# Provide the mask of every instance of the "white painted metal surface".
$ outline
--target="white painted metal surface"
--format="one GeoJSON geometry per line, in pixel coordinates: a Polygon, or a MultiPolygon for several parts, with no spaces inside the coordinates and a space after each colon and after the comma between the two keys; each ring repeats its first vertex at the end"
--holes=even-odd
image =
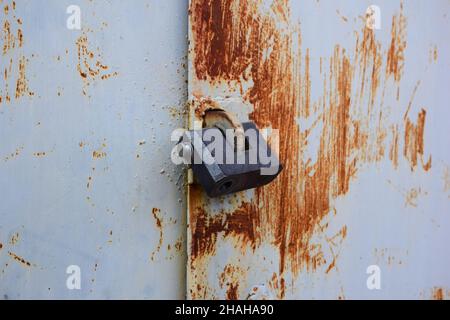
{"type": "Polygon", "coordinates": [[[0,66],[1,70],[0,137],[0,299],[46,298],[157,299],[165,298],[178,299],[185,297],[185,213],[182,169],[171,164],[169,155],[171,149],[170,134],[173,129],[183,125],[183,111],[187,91],[185,62],[187,51],[187,1],[104,1],[18,0],[1,2],[0,20],[2,29],[0,66]],[[81,290],[69,290],[65,283],[69,277],[65,268],[75,264],[81,269],[81,290]],[[72,5],[78,6],[81,14],[81,30],[67,29],[67,21],[75,11],[65,12],[72,5]]]}

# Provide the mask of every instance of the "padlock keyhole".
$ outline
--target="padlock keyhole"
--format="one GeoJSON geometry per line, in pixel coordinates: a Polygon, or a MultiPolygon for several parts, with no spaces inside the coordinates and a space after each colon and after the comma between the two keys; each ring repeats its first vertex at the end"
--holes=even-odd
{"type": "Polygon", "coordinates": [[[224,192],[228,190],[232,187],[233,183],[232,181],[226,181],[226,182],[222,184],[219,188],[220,192],[224,192]]]}

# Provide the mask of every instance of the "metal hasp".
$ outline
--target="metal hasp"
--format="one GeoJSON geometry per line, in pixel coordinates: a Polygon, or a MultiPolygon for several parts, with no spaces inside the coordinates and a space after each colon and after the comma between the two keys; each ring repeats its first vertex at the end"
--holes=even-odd
{"type": "Polygon", "coordinates": [[[234,139],[227,136],[223,127],[212,127],[195,130],[187,131],[181,142],[183,145],[183,152],[186,152],[186,146],[190,144],[192,151],[189,156],[191,161],[193,171],[196,179],[202,185],[209,197],[216,197],[262,186],[267,184],[274,180],[282,170],[282,166],[279,162],[277,155],[271,149],[256,126],[253,122],[242,123],[243,132],[253,132],[253,139],[243,135],[242,137],[244,142],[240,144],[238,135],[233,135],[234,139]],[[268,160],[263,162],[263,157],[268,160]]]}

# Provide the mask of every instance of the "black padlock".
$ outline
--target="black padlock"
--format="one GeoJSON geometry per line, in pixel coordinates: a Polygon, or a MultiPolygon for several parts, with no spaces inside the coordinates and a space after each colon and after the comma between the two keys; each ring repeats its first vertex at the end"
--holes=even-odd
{"type": "Polygon", "coordinates": [[[215,197],[262,186],[274,180],[282,170],[282,166],[279,162],[277,155],[271,149],[253,122],[246,122],[241,125],[244,133],[241,137],[235,135],[231,140],[224,129],[219,127],[212,127],[196,130],[186,131],[181,141],[184,150],[189,149],[190,153],[188,157],[195,177],[210,197],[215,197]],[[239,137],[243,140],[239,145],[239,137]]]}

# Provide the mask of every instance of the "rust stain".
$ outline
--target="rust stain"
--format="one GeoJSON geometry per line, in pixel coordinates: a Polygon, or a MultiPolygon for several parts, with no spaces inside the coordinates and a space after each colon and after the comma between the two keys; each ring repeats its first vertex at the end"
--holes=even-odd
{"type": "Polygon", "coordinates": [[[243,274],[242,270],[238,267],[228,263],[225,267],[219,278],[219,284],[222,289],[226,287],[226,300],[239,300],[239,283],[241,278],[243,274]]]}
{"type": "Polygon", "coordinates": [[[154,261],[155,257],[155,256],[161,249],[163,242],[163,223],[161,215],[160,217],[161,210],[158,208],[153,208],[152,211],[153,218],[155,219],[157,228],[158,228],[159,232],[159,239],[157,247],[152,253],[151,256],[151,260],[154,261]]]}
{"type": "MultiPolygon", "coordinates": [[[[280,21],[287,22],[290,15],[288,0],[274,0],[269,14],[262,9],[260,1],[216,0],[192,0],[189,12],[193,37],[193,69],[198,80],[208,81],[210,85],[227,84],[231,91],[240,91],[243,98],[254,107],[250,117],[260,127],[268,126],[279,129],[280,139],[279,155],[285,169],[273,183],[257,189],[253,201],[240,204],[234,212],[207,213],[204,208],[205,198],[198,186],[190,185],[191,268],[197,269],[196,258],[214,255],[218,239],[230,237],[236,240],[236,247],[255,249],[264,239],[278,246],[280,258],[278,275],[280,298],[284,298],[285,284],[283,275],[289,267],[295,277],[303,267],[312,272],[322,267],[324,273],[335,269],[338,255],[334,243],[343,241],[348,233],[345,225],[334,239],[327,239],[332,255],[331,261],[325,259],[322,246],[312,240],[314,232],[323,232],[320,223],[326,215],[334,211],[333,200],[347,193],[361,166],[378,162],[388,157],[394,168],[398,168],[402,156],[415,169],[419,159],[425,172],[431,168],[431,158],[424,164],[424,137],[426,112],[423,108],[415,125],[407,116],[414,99],[406,107],[404,123],[392,123],[386,118],[389,111],[382,103],[389,87],[385,84],[391,77],[398,85],[402,78],[406,43],[406,21],[401,4],[398,14],[393,17],[390,46],[384,51],[373,30],[364,27],[356,36],[354,49],[348,50],[337,45],[329,58],[320,60],[320,72],[323,76],[323,95],[315,102],[310,101],[312,83],[310,74],[312,70],[309,49],[302,49],[300,31],[293,27],[288,30],[278,25],[280,21]],[[316,151],[316,160],[311,160],[307,149],[312,131],[319,132],[319,144],[316,151]],[[298,118],[314,120],[312,125],[298,125],[298,118]],[[391,131],[391,141],[387,140],[391,131]]],[[[197,119],[216,102],[197,94],[193,94],[198,106],[195,112],[197,119]]],[[[399,84],[396,91],[397,103],[400,99],[399,84]]]]}
{"type": "Polygon", "coordinates": [[[429,61],[430,63],[435,62],[437,62],[438,58],[438,49],[436,45],[435,45],[431,47],[429,53],[429,61]]]}
{"type": "Polygon", "coordinates": [[[88,37],[89,30],[84,32],[77,40],[76,43],[78,55],[78,59],[77,70],[79,74],[83,81],[83,87],[82,91],[84,95],[87,95],[87,88],[91,85],[93,81],[99,80],[105,80],[118,75],[118,72],[108,72],[109,67],[101,62],[102,55],[98,52],[99,48],[97,50],[91,49],[89,44],[88,37]]]}
{"type": "Polygon", "coordinates": [[[387,67],[386,71],[388,75],[392,75],[396,82],[400,82],[404,67],[404,55],[406,48],[407,44],[406,39],[406,27],[407,25],[406,18],[403,14],[403,4],[402,2],[400,14],[392,17],[391,36],[391,41],[389,49],[387,56],[387,67]]]}
{"type": "Polygon", "coordinates": [[[410,162],[411,170],[414,170],[417,166],[420,160],[422,166],[425,171],[428,171],[431,167],[432,159],[430,155],[426,163],[425,163],[423,159],[424,155],[424,135],[426,114],[426,110],[422,109],[419,113],[417,119],[417,124],[415,124],[407,117],[405,121],[404,147],[403,152],[405,158],[410,162]]]}
{"type": "Polygon", "coordinates": [[[444,292],[443,288],[435,288],[433,291],[433,299],[436,300],[444,300],[444,292]]]}
{"type": "Polygon", "coordinates": [[[183,246],[183,241],[182,239],[178,239],[178,240],[175,244],[174,246],[177,252],[182,252],[183,246]]]}
{"type": "Polygon", "coordinates": [[[18,157],[22,151],[23,151],[24,147],[18,147],[20,148],[16,148],[16,150],[8,155],[4,157],[4,162],[6,162],[10,160],[12,160],[18,157]]]}
{"type": "Polygon", "coordinates": [[[33,265],[28,261],[27,261],[21,257],[12,252],[9,251],[8,253],[10,257],[14,259],[16,261],[27,267],[31,267],[33,265]]]}
{"type": "Polygon", "coordinates": [[[408,257],[408,250],[399,249],[391,248],[375,248],[374,251],[374,255],[377,264],[384,264],[390,267],[398,267],[403,265],[405,261],[408,257]]]}
{"type": "MultiPolygon", "coordinates": [[[[218,237],[231,237],[236,239],[245,246],[246,244],[253,248],[257,246],[257,230],[259,222],[255,211],[250,203],[245,203],[233,212],[229,213],[223,212],[214,216],[210,216],[202,207],[191,207],[191,215],[190,228],[192,229],[191,250],[191,259],[195,260],[198,256],[206,254],[213,254],[218,237]]],[[[192,186],[191,191],[193,198],[198,198],[203,196],[202,191],[199,186],[192,186]]]]}
{"type": "Polygon", "coordinates": [[[3,24],[2,32],[3,48],[3,55],[5,55],[9,52],[17,47],[21,47],[23,44],[23,37],[22,30],[18,28],[16,32],[13,31],[13,27],[10,22],[9,20],[5,20],[3,24]]]}
{"type": "Polygon", "coordinates": [[[398,125],[394,125],[396,126],[392,126],[391,130],[392,132],[392,140],[389,151],[389,157],[392,163],[394,168],[396,169],[398,168],[399,160],[399,129],[398,125]]]}
{"type": "Polygon", "coordinates": [[[406,206],[417,207],[417,201],[420,195],[423,194],[421,188],[412,188],[406,193],[405,200],[405,204],[406,206]]]}
{"type": "Polygon", "coordinates": [[[9,242],[12,246],[13,245],[17,244],[20,238],[19,233],[17,232],[15,233],[11,236],[11,238],[9,242]]]}
{"type": "Polygon", "coordinates": [[[88,178],[88,181],[86,185],[87,189],[90,189],[92,182],[93,179],[90,175],[88,178]]]}
{"type": "Polygon", "coordinates": [[[0,37],[0,46],[2,49],[3,56],[5,57],[0,65],[0,69],[3,75],[4,83],[0,90],[0,104],[11,102],[12,97],[17,100],[26,95],[31,97],[35,94],[29,89],[26,70],[28,59],[20,53],[24,43],[24,35],[21,28],[22,22],[20,18],[16,18],[14,12],[16,8],[14,2],[10,5],[5,5],[3,12],[4,16],[0,37]],[[9,87],[14,87],[15,91],[14,96],[10,94],[9,87]],[[17,67],[17,75],[13,74],[13,70],[17,67]],[[10,55],[10,59],[6,57],[10,55]]]}
{"type": "Polygon", "coordinates": [[[29,90],[28,81],[26,77],[26,62],[27,62],[26,58],[22,56],[19,61],[19,75],[16,83],[15,98],[17,99],[26,95],[31,96],[35,94],[29,90]]]}
{"type": "Polygon", "coordinates": [[[46,156],[46,152],[35,152],[33,155],[36,157],[45,157],[46,156]]]}
{"type": "Polygon", "coordinates": [[[421,196],[426,196],[428,195],[428,191],[422,189],[420,186],[407,189],[402,188],[401,186],[395,185],[394,184],[391,180],[388,180],[388,183],[398,192],[404,197],[405,201],[405,207],[411,207],[415,208],[418,207],[418,201],[421,196]]]}
{"type": "Polygon", "coordinates": [[[345,16],[341,14],[339,10],[336,10],[336,13],[342,21],[346,23],[348,22],[348,18],[345,16]]]}
{"type": "Polygon", "coordinates": [[[239,284],[240,283],[236,282],[234,283],[230,283],[226,294],[226,299],[229,300],[238,300],[239,298],[238,294],[239,284]]]}
{"type": "Polygon", "coordinates": [[[106,152],[102,151],[98,151],[94,150],[92,155],[94,159],[100,159],[106,157],[106,152]]]}
{"type": "MultiPolygon", "coordinates": [[[[104,158],[108,155],[107,154],[104,150],[107,146],[106,147],[106,143],[102,143],[100,147],[96,150],[93,151],[92,154],[93,159],[97,160],[100,159],[104,158]]],[[[82,147],[85,145],[82,143],[80,143],[80,147],[82,147]]]]}
{"type": "Polygon", "coordinates": [[[440,300],[450,300],[450,290],[444,287],[440,286],[435,286],[430,289],[426,289],[421,291],[419,295],[421,299],[440,300]]]}
{"type": "Polygon", "coordinates": [[[444,288],[440,287],[434,287],[432,291],[432,299],[435,300],[445,300],[449,298],[449,296],[444,288]]]}
{"type": "Polygon", "coordinates": [[[277,293],[277,298],[282,300],[285,295],[285,280],[282,276],[281,279],[275,272],[274,274],[273,272],[272,277],[269,282],[269,289],[274,292],[277,293]]]}
{"type": "Polygon", "coordinates": [[[330,273],[333,270],[338,270],[338,268],[336,264],[341,250],[341,246],[344,240],[347,236],[347,226],[344,226],[340,231],[331,237],[326,239],[327,244],[328,244],[332,259],[330,263],[325,271],[326,274],[330,273]]]}
{"type": "Polygon", "coordinates": [[[223,110],[217,102],[210,98],[201,98],[200,97],[199,102],[196,106],[195,110],[195,114],[198,119],[202,119],[205,115],[207,111],[214,110],[223,110]]]}
{"type": "Polygon", "coordinates": [[[17,32],[17,38],[19,43],[19,47],[22,47],[23,45],[24,40],[23,37],[23,33],[21,29],[18,29],[17,32]]]}

